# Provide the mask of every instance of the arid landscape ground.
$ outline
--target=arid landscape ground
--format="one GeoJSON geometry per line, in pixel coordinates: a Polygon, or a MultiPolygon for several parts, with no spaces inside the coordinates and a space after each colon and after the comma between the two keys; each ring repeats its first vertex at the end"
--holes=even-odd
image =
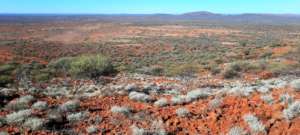
{"type": "Polygon", "coordinates": [[[87,134],[126,134],[141,135],[150,134],[163,135],[167,134],[244,135],[252,134],[263,135],[300,135],[300,22],[283,24],[269,23],[241,23],[184,21],[147,23],[143,22],[121,21],[106,21],[89,19],[69,20],[63,18],[47,21],[6,21],[4,16],[0,22],[0,135],[15,134],[64,134],[68,135],[87,134]]]}

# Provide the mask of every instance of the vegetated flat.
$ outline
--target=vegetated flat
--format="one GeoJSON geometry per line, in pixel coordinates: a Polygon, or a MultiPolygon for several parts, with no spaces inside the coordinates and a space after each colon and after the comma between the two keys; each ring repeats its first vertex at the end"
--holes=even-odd
{"type": "Polygon", "coordinates": [[[268,15],[250,14],[226,16],[218,14],[198,12],[180,15],[117,15],[113,16],[101,15],[55,16],[27,15],[1,15],[0,21],[0,133],[17,134],[80,134],[182,134],[186,133],[194,134],[296,134],[300,132],[300,115],[299,111],[300,89],[300,26],[299,16],[268,15]]]}

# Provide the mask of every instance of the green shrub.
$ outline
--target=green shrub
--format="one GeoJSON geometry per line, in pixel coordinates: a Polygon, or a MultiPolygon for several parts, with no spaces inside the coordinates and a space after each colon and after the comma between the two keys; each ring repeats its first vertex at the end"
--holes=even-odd
{"type": "Polygon", "coordinates": [[[251,72],[258,72],[256,71],[261,70],[262,67],[260,67],[259,63],[246,61],[237,61],[239,62],[229,63],[231,64],[227,66],[223,72],[223,77],[226,78],[230,78],[239,77],[240,73],[251,72]]]}
{"type": "Polygon", "coordinates": [[[167,75],[172,76],[182,76],[180,77],[189,76],[193,76],[197,73],[199,72],[200,67],[196,64],[186,64],[182,65],[178,65],[170,67],[167,72],[167,75]]]}
{"type": "MultiPolygon", "coordinates": [[[[58,60],[53,61],[48,64],[48,68],[50,68],[50,70],[55,70],[53,71],[57,74],[68,74],[72,76],[73,77],[86,77],[91,78],[96,77],[100,75],[107,75],[112,73],[115,71],[111,62],[109,58],[102,55],[91,55],[89,56],[67,57],[58,59],[58,60]]],[[[46,75],[41,77],[43,78],[47,76],[46,75]]]]}
{"type": "Polygon", "coordinates": [[[10,75],[0,75],[0,87],[4,87],[8,84],[10,84],[14,82],[14,80],[12,76],[10,75]]]}
{"type": "Polygon", "coordinates": [[[57,60],[51,61],[48,65],[48,67],[55,70],[55,72],[66,72],[70,69],[70,65],[72,61],[74,58],[70,57],[65,57],[61,58],[57,60]]]}
{"type": "Polygon", "coordinates": [[[41,73],[36,75],[35,74],[34,79],[39,82],[44,82],[49,80],[51,76],[50,75],[49,73],[41,73]]]}
{"type": "Polygon", "coordinates": [[[152,67],[145,67],[137,69],[136,69],[135,73],[136,72],[143,74],[152,75],[156,76],[160,76],[164,74],[164,68],[159,66],[154,66],[152,67]]]}
{"type": "Polygon", "coordinates": [[[16,63],[9,63],[7,64],[1,65],[0,68],[0,87],[4,87],[8,85],[6,84],[12,84],[14,82],[14,78],[13,77],[15,72],[18,67],[18,64],[16,63]]]}
{"type": "Polygon", "coordinates": [[[114,70],[114,69],[110,60],[110,59],[104,56],[100,55],[97,55],[93,56],[85,56],[75,57],[72,61],[70,65],[70,69],[69,72],[70,72],[72,76],[79,77],[95,77],[101,75],[107,75],[115,71],[114,70]]]}
{"type": "Polygon", "coordinates": [[[12,71],[16,69],[16,65],[14,64],[3,64],[5,65],[1,65],[0,68],[0,74],[11,74],[12,71]]]}
{"type": "Polygon", "coordinates": [[[208,70],[209,71],[214,75],[215,75],[221,72],[221,69],[218,64],[209,64],[205,66],[204,65],[204,69],[208,70]]]}
{"type": "Polygon", "coordinates": [[[268,52],[263,52],[265,53],[261,54],[260,58],[270,58],[273,54],[273,52],[271,51],[266,51],[268,52]]]}
{"type": "Polygon", "coordinates": [[[164,69],[162,67],[156,66],[152,68],[151,73],[153,75],[159,76],[163,74],[164,73],[164,69]]]}
{"type": "Polygon", "coordinates": [[[268,64],[266,68],[268,68],[266,69],[276,75],[283,74],[288,72],[292,70],[293,66],[294,65],[283,64],[285,63],[279,62],[272,62],[268,64]]]}
{"type": "Polygon", "coordinates": [[[239,77],[240,76],[239,72],[234,69],[229,67],[230,68],[225,68],[225,70],[223,72],[223,77],[227,79],[234,78],[235,77],[239,77]]]}

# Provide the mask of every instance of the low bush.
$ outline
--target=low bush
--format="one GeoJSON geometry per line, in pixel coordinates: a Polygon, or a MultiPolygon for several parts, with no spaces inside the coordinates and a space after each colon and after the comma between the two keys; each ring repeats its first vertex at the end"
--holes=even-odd
{"type": "Polygon", "coordinates": [[[176,109],[176,112],[177,116],[182,117],[187,117],[185,116],[189,115],[189,113],[190,113],[188,109],[184,108],[180,108],[176,109]]]}
{"type": "Polygon", "coordinates": [[[33,112],[29,109],[25,110],[22,110],[17,112],[13,112],[13,113],[7,115],[6,118],[6,122],[9,124],[19,124],[23,123],[25,119],[29,117],[32,113],[33,112]]]}
{"type": "Polygon", "coordinates": [[[94,134],[98,132],[98,128],[97,127],[92,125],[92,126],[87,127],[86,130],[88,134],[94,134]]]}
{"type": "Polygon", "coordinates": [[[300,115],[300,101],[295,101],[295,102],[288,106],[288,108],[283,110],[283,114],[286,119],[290,120],[300,115]]]}
{"type": "Polygon", "coordinates": [[[26,96],[24,96],[10,102],[6,105],[6,109],[13,110],[15,111],[22,110],[30,108],[30,105],[28,105],[36,99],[33,96],[29,95],[26,96]]]}
{"type": "Polygon", "coordinates": [[[0,135],[9,135],[9,133],[5,131],[0,131],[0,135]]]}
{"type": "Polygon", "coordinates": [[[294,98],[287,93],[280,95],[279,99],[281,103],[287,103],[289,105],[293,103],[294,99],[294,98]]]}
{"type": "Polygon", "coordinates": [[[129,99],[141,102],[147,102],[151,100],[150,96],[144,93],[138,92],[132,91],[134,92],[130,92],[129,95],[129,99]]]}
{"type": "Polygon", "coordinates": [[[236,127],[232,127],[229,131],[227,135],[245,135],[246,134],[246,130],[245,132],[244,129],[238,126],[234,126],[236,127]]]}
{"type": "Polygon", "coordinates": [[[67,120],[72,123],[83,120],[88,117],[89,113],[87,112],[77,112],[79,113],[74,113],[67,115],[67,120]]]}
{"type": "Polygon", "coordinates": [[[168,103],[168,102],[166,98],[162,98],[160,99],[155,102],[154,101],[154,105],[159,107],[163,107],[169,104],[168,103]]]}
{"type": "Polygon", "coordinates": [[[6,63],[8,64],[1,65],[0,68],[0,74],[7,74],[5,75],[10,74],[18,67],[16,66],[19,64],[13,63],[6,63]]]}
{"type": "Polygon", "coordinates": [[[59,73],[66,74],[66,73],[74,77],[81,77],[94,78],[99,76],[100,75],[108,75],[114,73],[115,71],[110,59],[108,57],[101,55],[97,54],[99,55],[80,56],[76,57],[69,57],[61,58],[57,60],[53,61],[48,64],[48,67],[54,69],[56,73],[61,74],[59,73]]]}
{"type": "Polygon", "coordinates": [[[137,126],[133,125],[129,128],[131,128],[132,135],[143,135],[147,133],[143,128],[138,128],[137,126]]]}
{"type": "Polygon", "coordinates": [[[186,96],[187,96],[188,99],[192,101],[199,99],[203,99],[208,97],[210,94],[206,89],[197,89],[195,90],[189,91],[186,96]]]}
{"type": "Polygon", "coordinates": [[[5,117],[0,116],[0,127],[4,126],[6,123],[5,117]]]}
{"type": "Polygon", "coordinates": [[[157,135],[166,135],[168,134],[166,130],[165,129],[164,124],[162,120],[154,120],[151,125],[150,130],[148,133],[150,134],[157,135]]]}
{"type": "Polygon", "coordinates": [[[297,91],[300,91],[300,78],[299,80],[295,80],[290,83],[290,86],[297,91]]]}
{"type": "Polygon", "coordinates": [[[123,114],[127,116],[131,113],[131,109],[127,107],[114,106],[111,108],[111,112],[114,113],[118,113],[123,114]]]}
{"type": "Polygon", "coordinates": [[[11,84],[15,81],[14,80],[13,76],[15,71],[18,67],[18,64],[14,63],[6,63],[8,64],[4,64],[0,66],[0,87],[6,87],[8,83],[9,84],[11,84]]]}
{"type": "Polygon", "coordinates": [[[212,74],[215,75],[220,73],[221,72],[221,68],[218,67],[218,65],[212,65],[214,66],[210,67],[210,69],[209,69],[212,74]]]}
{"type": "Polygon", "coordinates": [[[9,84],[12,84],[14,81],[13,77],[10,75],[0,75],[0,87],[6,87],[8,83],[9,84]]]}
{"type": "Polygon", "coordinates": [[[222,104],[223,100],[222,98],[216,98],[214,99],[209,102],[209,108],[213,109],[216,108],[217,108],[222,104]]]}
{"type": "Polygon", "coordinates": [[[40,82],[44,82],[48,81],[51,77],[51,74],[49,73],[41,73],[39,74],[38,74],[34,76],[33,77],[35,81],[40,82]]]}
{"type": "Polygon", "coordinates": [[[70,57],[65,57],[55,60],[51,61],[48,65],[49,68],[53,69],[57,72],[61,73],[65,73],[68,72],[71,66],[71,63],[74,58],[70,57]]]}
{"type": "Polygon", "coordinates": [[[32,108],[38,110],[42,110],[40,111],[45,110],[48,108],[47,102],[42,101],[38,101],[32,105],[32,108]]]}
{"type": "Polygon", "coordinates": [[[76,111],[80,106],[80,101],[76,100],[71,100],[66,102],[60,106],[60,110],[65,112],[76,111]]]}
{"type": "Polygon", "coordinates": [[[253,133],[264,133],[265,131],[265,127],[262,122],[260,122],[258,118],[255,116],[251,114],[247,114],[243,116],[244,121],[247,123],[253,133]]]}
{"type": "Polygon", "coordinates": [[[59,111],[55,109],[52,109],[48,111],[47,114],[47,120],[51,123],[62,123],[64,120],[63,115],[64,114],[59,111]]]}
{"type": "Polygon", "coordinates": [[[28,119],[27,119],[23,125],[23,126],[28,128],[32,130],[33,131],[39,130],[42,129],[45,124],[45,121],[43,119],[37,118],[30,118],[28,119]]]}
{"type": "Polygon", "coordinates": [[[225,68],[225,69],[222,74],[223,74],[223,77],[227,79],[234,78],[235,77],[239,77],[240,75],[241,74],[232,68],[225,68]]]}
{"type": "Polygon", "coordinates": [[[262,95],[261,98],[264,102],[269,104],[273,104],[274,100],[272,95],[271,94],[269,95],[262,95]]]}
{"type": "Polygon", "coordinates": [[[287,74],[291,71],[293,71],[294,67],[294,65],[284,64],[286,63],[280,62],[271,62],[267,65],[266,69],[272,73],[272,74],[276,75],[280,75],[287,74]]]}
{"type": "Polygon", "coordinates": [[[200,68],[199,65],[195,64],[184,64],[182,65],[177,65],[169,67],[166,72],[167,72],[167,75],[172,76],[187,77],[192,77],[199,72],[200,68]]]}
{"type": "Polygon", "coordinates": [[[188,102],[186,96],[184,95],[181,95],[173,97],[171,99],[171,104],[174,105],[179,105],[184,104],[188,102]]]}
{"type": "Polygon", "coordinates": [[[85,56],[75,57],[72,61],[70,65],[70,69],[69,72],[70,72],[72,76],[79,77],[89,77],[91,78],[96,77],[100,75],[107,75],[112,73],[113,71],[114,73],[114,69],[110,60],[110,59],[104,56],[100,55],[96,55],[94,56],[85,56]]]}
{"type": "Polygon", "coordinates": [[[240,61],[232,63],[231,63],[225,67],[224,71],[223,72],[223,77],[227,79],[237,77],[239,77],[241,73],[250,72],[255,72],[261,69],[261,68],[258,63],[246,61],[240,61]]]}
{"type": "Polygon", "coordinates": [[[144,67],[136,70],[136,72],[143,74],[158,76],[160,76],[164,74],[165,73],[165,69],[163,67],[159,66],[154,66],[150,67],[144,67]]]}

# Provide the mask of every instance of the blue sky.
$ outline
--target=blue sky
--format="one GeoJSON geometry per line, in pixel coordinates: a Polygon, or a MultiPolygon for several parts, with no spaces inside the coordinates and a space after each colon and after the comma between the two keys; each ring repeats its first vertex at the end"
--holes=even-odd
{"type": "Polygon", "coordinates": [[[155,13],[170,13],[177,14],[194,11],[208,11],[218,13],[236,14],[239,13],[287,13],[300,14],[300,0],[0,0],[0,13],[68,13],[102,13],[106,14],[129,13],[140,13],[144,14],[155,13]]]}

